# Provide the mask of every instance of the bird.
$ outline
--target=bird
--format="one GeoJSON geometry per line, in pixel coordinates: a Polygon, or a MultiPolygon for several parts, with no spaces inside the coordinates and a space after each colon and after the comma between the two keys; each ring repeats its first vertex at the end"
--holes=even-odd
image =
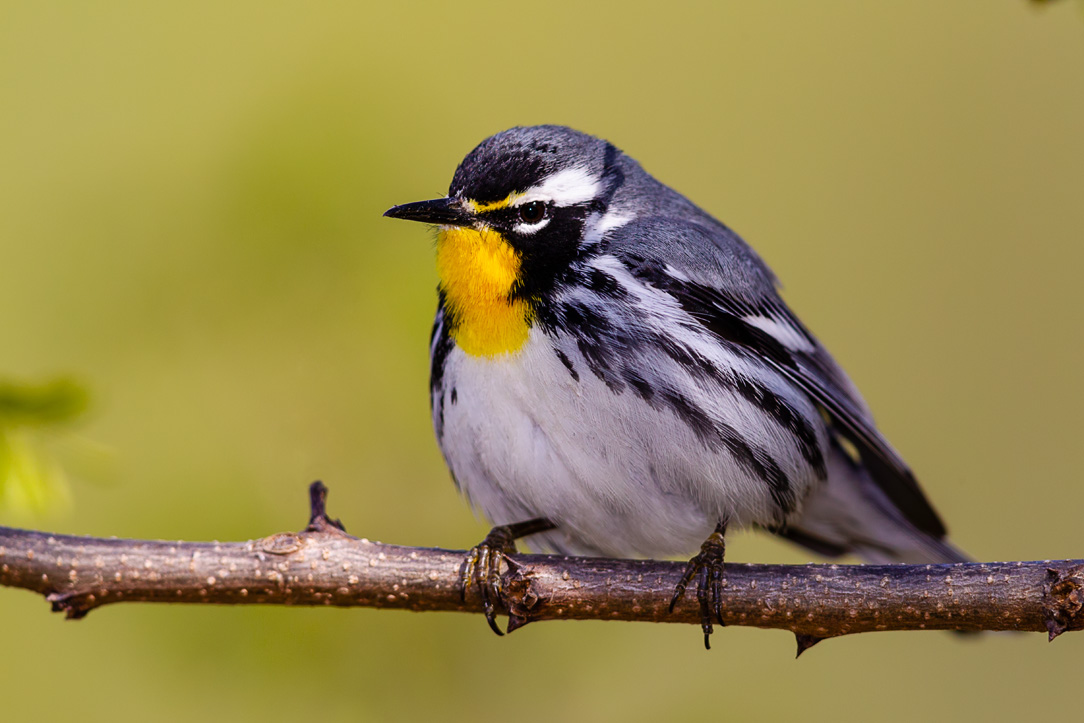
{"type": "Polygon", "coordinates": [[[753,249],[726,225],[648,173],[638,162],[606,140],[561,125],[518,126],[484,139],[458,164],[445,197],[393,206],[383,215],[436,226],[437,309],[430,340],[430,402],[435,435],[456,487],[495,527],[463,562],[462,591],[477,583],[489,627],[502,634],[494,619],[502,596],[500,568],[524,537],[533,549],[569,555],[658,558],[692,555],[673,593],[671,613],[695,581],[705,646],[709,648],[714,621],[723,624],[726,535],[729,529],[763,528],[827,558],[851,553],[869,563],[956,563],[969,559],[946,539],[945,526],[901,456],[878,430],[865,400],[837,362],[783,301],[775,274],[753,249]]]}

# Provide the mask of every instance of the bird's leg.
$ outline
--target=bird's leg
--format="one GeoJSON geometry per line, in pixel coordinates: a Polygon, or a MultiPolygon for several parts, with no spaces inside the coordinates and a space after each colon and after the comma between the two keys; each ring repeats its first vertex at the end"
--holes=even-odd
{"type": "Polygon", "coordinates": [[[544,518],[536,518],[526,521],[505,525],[495,526],[479,545],[472,548],[467,554],[460,570],[461,596],[465,602],[469,587],[473,583],[477,584],[482,599],[485,617],[491,629],[498,635],[504,635],[495,622],[496,604],[503,599],[503,585],[500,573],[501,563],[510,555],[516,553],[515,541],[523,537],[555,529],[557,525],[544,518]]]}
{"type": "Polygon", "coordinates": [[[722,584],[724,568],[726,519],[717,525],[714,531],[701,546],[701,551],[690,560],[681,579],[675,589],[669,608],[671,613],[684,595],[693,578],[697,577],[697,598],[699,605],[705,648],[710,650],[710,636],[713,631],[712,612],[720,626],[725,626],[721,613],[722,597],[722,584]]]}

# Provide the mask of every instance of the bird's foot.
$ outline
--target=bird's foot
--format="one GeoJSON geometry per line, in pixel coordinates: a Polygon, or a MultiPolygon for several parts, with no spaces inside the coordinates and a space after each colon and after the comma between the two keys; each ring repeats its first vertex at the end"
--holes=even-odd
{"type": "Polygon", "coordinates": [[[472,548],[466,555],[460,569],[461,598],[465,603],[470,586],[477,585],[483,606],[483,611],[490,628],[498,635],[503,635],[496,621],[497,605],[505,606],[501,563],[516,564],[509,556],[517,552],[515,540],[525,536],[554,529],[555,525],[544,518],[536,518],[529,521],[494,527],[479,545],[472,548]]]}
{"type": "Polygon", "coordinates": [[[726,626],[722,616],[722,588],[724,568],[726,523],[720,523],[715,530],[701,546],[701,551],[689,561],[682,577],[675,589],[669,608],[671,614],[684,595],[689,584],[696,578],[697,582],[696,598],[699,604],[705,648],[710,650],[710,636],[713,631],[713,616],[720,626],[726,626]]]}
{"type": "Polygon", "coordinates": [[[460,570],[461,595],[464,603],[471,584],[477,584],[482,601],[484,614],[491,629],[498,635],[503,635],[495,620],[496,612],[496,603],[502,599],[503,587],[500,572],[501,563],[511,554],[517,552],[514,542],[507,525],[493,528],[480,544],[468,551],[460,570]]]}

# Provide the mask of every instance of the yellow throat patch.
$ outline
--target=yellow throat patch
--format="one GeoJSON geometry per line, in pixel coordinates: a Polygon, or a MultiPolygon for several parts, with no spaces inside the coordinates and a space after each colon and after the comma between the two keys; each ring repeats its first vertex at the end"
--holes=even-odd
{"type": "Polygon", "coordinates": [[[437,269],[446,304],[456,322],[450,333],[456,344],[468,354],[475,356],[491,356],[518,351],[527,340],[530,324],[530,307],[524,300],[509,300],[511,290],[519,278],[521,263],[519,255],[498,232],[488,229],[479,230],[462,227],[444,227],[439,232],[437,244],[437,269]]]}

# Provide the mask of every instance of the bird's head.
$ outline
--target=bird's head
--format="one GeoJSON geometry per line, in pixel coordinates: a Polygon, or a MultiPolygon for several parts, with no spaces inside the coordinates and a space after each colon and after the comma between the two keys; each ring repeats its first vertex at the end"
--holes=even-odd
{"type": "MultiPolygon", "coordinates": [[[[476,345],[486,353],[493,349],[504,351],[527,332],[518,328],[512,340],[491,323],[510,308],[514,318],[524,317],[526,326],[530,326],[532,305],[552,289],[569,272],[574,263],[608,229],[628,220],[611,209],[611,201],[623,178],[620,151],[606,141],[560,126],[515,127],[486,139],[465,157],[454,174],[447,197],[395,206],[383,215],[438,225],[437,261],[441,292],[456,329],[471,318],[479,317],[475,329],[487,342],[476,345]]],[[[464,331],[456,340],[464,345],[464,331]]]]}
{"type": "Polygon", "coordinates": [[[607,213],[609,202],[621,177],[615,172],[617,158],[622,155],[614,146],[598,138],[561,126],[516,127],[487,138],[468,154],[456,170],[447,197],[392,207],[384,216],[440,225],[443,232],[498,234],[521,259],[525,276],[555,272],[560,265],[569,263],[607,213]]]}

